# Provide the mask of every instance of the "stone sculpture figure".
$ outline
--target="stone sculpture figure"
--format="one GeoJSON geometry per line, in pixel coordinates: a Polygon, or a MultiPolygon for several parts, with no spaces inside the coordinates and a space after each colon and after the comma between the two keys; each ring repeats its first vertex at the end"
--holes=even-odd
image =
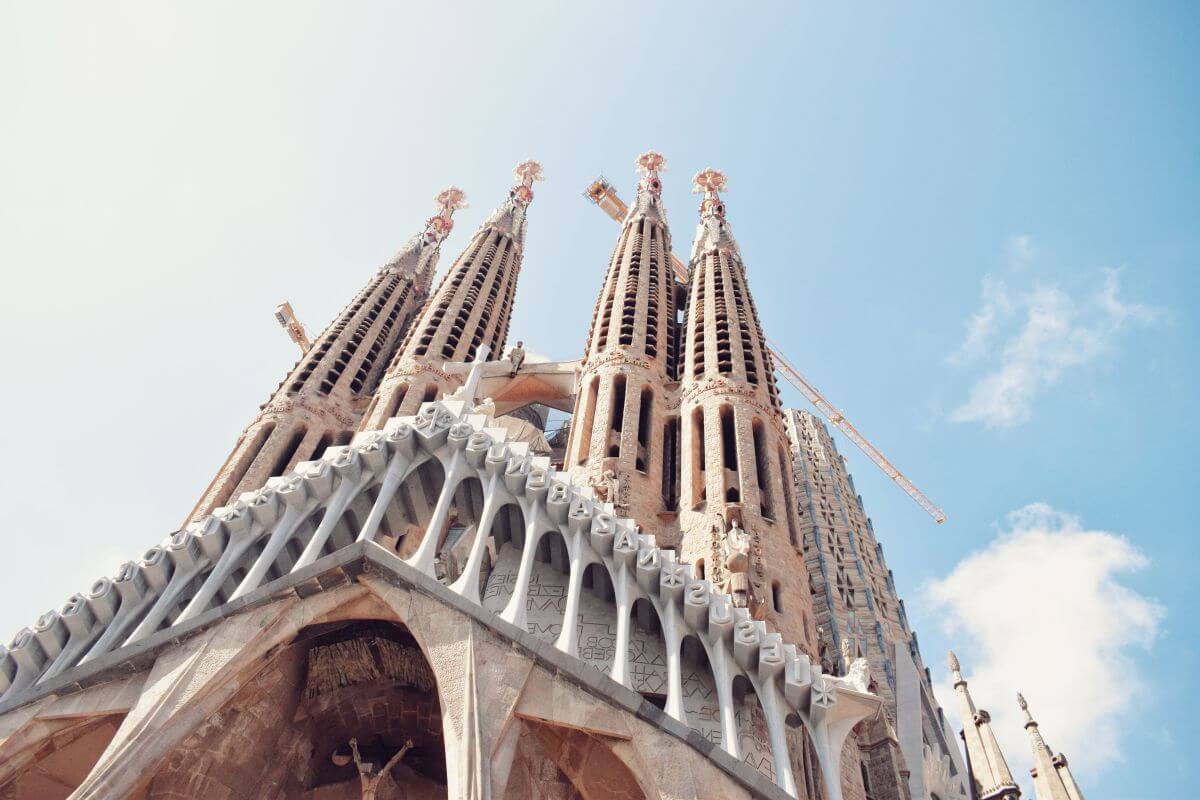
{"type": "Polygon", "coordinates": [[[742,529],[735,518],[725,535],[726,567],[733,573],[745,573],[749,570],[750,534],[742,529]]]}
{"type": "Polygon", "coordinates": [[[509,358],[511,366],[510,371],[510,377],[516,375],[525,361],[526,355],[523,345],[523,341],[518,341],[514,347],[509,350],[509,358]]]}
{"type": "Polygon", "coordinates": [[[363,762],[359,752],[356,738],[352,738],[349,743],[353,754],[353,758],[360,776],[362,800],[376,800],[379,785],[384,777],[391,771],[413,745],[412,739],[407,740],[402,748],[388,760],[382,769],[377,772],[374,771],[374,762],[363,762]]]}

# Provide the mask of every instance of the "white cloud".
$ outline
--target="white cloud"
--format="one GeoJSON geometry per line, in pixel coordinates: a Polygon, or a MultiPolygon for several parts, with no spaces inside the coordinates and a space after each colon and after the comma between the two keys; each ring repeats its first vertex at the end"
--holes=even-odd
{"type": "MultiPolygon", "coordinates": [[[[983,276],[981,307],[967,320],[965,337],[957,350],[946,359],[951,364],[964,365],[994,353],[998,362],[974,384],[966,401],[953,411],[950,418],[957,422],[979,422],[988,427],[1011,427],[1029,421],[1037,394],[1057,384],[1066,369],[1085,365],[1114,350],[1116,340],[1128,327],[1150,325],[1160,320],[1164,312],[1141,304],[1124,302],[1119,295],[1119,270],[1105,270],[1102,286],[1091,296],[1078,300],[1060,288],[1035,284],[1026,291],[1012,292],[1005,282],[992,276],[983,276]],[[1007,333],[1007,338],[999,349],[994,351],[993,342],[1007,333]]],[[[1027,263],[1034,250],[1028,236],[1021,236],[1009,247],[1027,263]]]]}
{"type": "Polygon", "coordinates": [[[1012,304],[1005,284],[989,275],[984,275],[981,288],[982,306],[966,321],[966,335],[958,350],[947,358],[948,362],[954,364],[965,364],[977,358],[985,353],[991,342],[998,318],[1011,312],[1012,304]]]}
{"type": "Polygon", "coordinates": [[[1031,235],[1026,234],[1021,234],[1010,237],[1008,244],[1008,265],[1011,271],[1019,271],[1030,265],[1034,259],[1036,253],[1031,235]]]}
{"type": "MultiPolygon", "coordinates": [[[[1037,502],[1008,514],[1008,527],[983,550],[966,557],[944,578],[924,586],[925,597],[935,611],[944,615],[944,632],[953,639],[976,704],[989,710],[1014,775],[1024,776],[1032,758],[1014,695],[1023,691],[1050,747],[1067,754],[1079,774],[1094,774],[1120,755],[1120,739],[1134,705],[1145,688],[1140,676],[1146,672],[1141,652],[1155,642],[1164,610],[1158,603],[1121,584],[1122,574],[1146,568],[1148,559],[1124,537],[1109,532],[1085,529],[1078,518],[1037,502]]],[[[954,697],[947,686],[938,692],[943,697],[954,697]]]]}

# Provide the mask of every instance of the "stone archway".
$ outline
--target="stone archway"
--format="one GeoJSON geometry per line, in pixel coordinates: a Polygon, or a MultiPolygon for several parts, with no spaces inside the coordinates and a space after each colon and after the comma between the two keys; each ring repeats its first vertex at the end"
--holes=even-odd
{"type": "Polygon", "coordinates": [[[172,750],[148,784],[145,800],[173,800],[179,797],[217,797],[239,800],[272,796],[313,800],[358,800],[369,795],[363,791],[362,774],[377,788],[376,800],[446,798],[446,763],[441,709],[433,671],[413,636],[400,624],[373,620],[347,620],[309,626],[267,657],[259,671],[247,678],[233,698],[172,750]],[[378,774],[387,765],[387,776],[378,774]]]}
{"type": "Polygon", "coordinates": [[[124,716],[120,713],[75,720],[67,720],[63,726],[42,738],[35,752],[12,780],[0,786],[0,800],[65,800],[84,779],[114,736],[124,716]]]}
{"type": "Polygon", "coordinates": [[[602,736],[585,731],[523,718],[511,773],[504,800],[645,800],[646,794],[631,770],[613,751],[611,742],[602,736]]]}

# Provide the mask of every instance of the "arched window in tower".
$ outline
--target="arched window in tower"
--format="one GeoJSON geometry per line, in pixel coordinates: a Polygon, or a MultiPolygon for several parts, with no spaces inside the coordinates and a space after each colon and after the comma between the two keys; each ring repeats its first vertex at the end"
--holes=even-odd
{"type": "Polygon", "coordinates": [[[772,582],[771,588],[772,596],[772,605],[775,612],[780,613],[784,612],[781,583],[777,580],[772,582]]]}
{"type": "Polygon", "coordinates": [[[724,470],[725,502],[739,503],[741,498],[740,483],[740,475],[738,464],[737,440],[734,419],[733,409],[726,404],[720,407],[719,415],[721,438],[722,462],[724,470]]]}
{"type": "Polygon", "coordinates": [[[789,540],[794,547],[799,545],[799,526],[797,518],[797,508],[793,494],[794,474],[791,463],[787,457],[785,449],[781,446],[778,452],[778,458],[781,482],[783,487],[783,501],[786,507],[784,518],[788,526],[789,532],[789,540]]]}
{"type": "Polygon", "coordinates": [[[705,476],[706,462],[704,408],[698,407],[693,410],[691,422],[692,434],[690,445],[692,453],[692,482],[693,492],[690,500],[693,507],[698,507],[706,500],[705,476]]]}
{"type": "Polygon", "coordinates": [[[650,457],[650,440],[652,416],[653,392],[650,386],[646,386],[642,390],[640,397],[637,439],[637,454],[635,460],[635,467],[639,472],[646,473],[648,469],[648,464],[650,457]]]}
{"type": "Polygon", "coordinates": [[[280,454],[270,474],[273,477],[283,475],[286,471],[307,433],[307,428],[303,425],[299,425],[289,440],[287,445],[280,454]]]}
{"type": "Polygon", "coordinates": [[[438,387],[436,383],[431,383],[426,386],[422,400],[423,403],[433,402],[437,400],[438,394],[438,387]]]}
{"type": "Polygon", "coordinates": [[[663,434],[662,463],[662,492],[664,508],[668,511],[674,511],[678,509],[679,493],[680,466],[679,417],[671,417],[665,422],[663,434]]]}
{"type": "Polygon", "coordinates": [[[613,381],[612,404],[610,419],[610,428],[612,432],[618,434],[614,437],[610,433],[609,440],[610,444],[607,453],[607,457],[618,457],[620,453],[620,433],[623,427],[626,396],[626,388],[627,380],[625,375],[617,375],[613,381]]]}
{"type": "Polygon", "coordinates": [[[579,449],[578,464],[585,464],[590,454],[590,449],[600,381],[600,376],[594,376],[588,388],[583,423],[579,428],[577,434],[580,438],[578,445],[579,449]]]}
{"type": "Polygon", "coordinates": [[[390,399],[384,419],[389,419],[396,416],[404,401],[409,391],[409,384],[405,381],[394,387],[393,395],[390,399]]]}
{"type": "Polygon", "coordinates": [[[765,444],[765,438],[762,420],[755,418],[752,425],[754,454],[755,458],[756,476],[760,501],[760,511],[763,517],[769,519],[774,519],[774,499],[772,495],[770,467],[770,457],[765,444]]]}

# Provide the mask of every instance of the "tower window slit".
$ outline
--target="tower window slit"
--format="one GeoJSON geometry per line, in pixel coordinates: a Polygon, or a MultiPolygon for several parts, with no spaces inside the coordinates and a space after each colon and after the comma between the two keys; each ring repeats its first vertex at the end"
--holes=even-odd
{"type": "Polygon", "coordinates": [[[280,455],[272,469],[271,474],[272,477],[283,475],[292,460],[305,437],[307,432],[306,427],[302,425],[298,427],[289,440],[287,445],[280,455]]]}
{"type": "Polygon", "coordinates": [[[740,488],[740,475],[738,467],[737,439],[736,435],[733,410],[729,405],[720,407],[719,418],[721,433],[722,464],[726,473],[733,472],[724,476],[726,502],[740,502],[741,495],[740,488]]]}
{"type": "Polygon", "coordinates": [[[590,454],[590,448],[593,431],[600,379],[599,376],[594,376],[588,389],[586,403],[584,422],[578,433],[580,439],[578,464],[585,464],[590,454]]]}
{"type": "Polygon", "coordinates": [[[650,439],[653,395],[652,389],[648,386],[643,388],[640,398],[637,439],[638,443],[638,450],[635,460],[635,468],[642,473],[647,472],[650,453],[649,443],[650,439]]]}
{"type": "Polygon", "coordinates": [[[770,519],[774,517],[774,499],[772,495],[769,456],[765,446],[765,432],[761,420],[755,419],[752,426],[753,432],[753,442],[755,458],[756,476],[760,499],[760,511],[763,517],[770,519]]]}

